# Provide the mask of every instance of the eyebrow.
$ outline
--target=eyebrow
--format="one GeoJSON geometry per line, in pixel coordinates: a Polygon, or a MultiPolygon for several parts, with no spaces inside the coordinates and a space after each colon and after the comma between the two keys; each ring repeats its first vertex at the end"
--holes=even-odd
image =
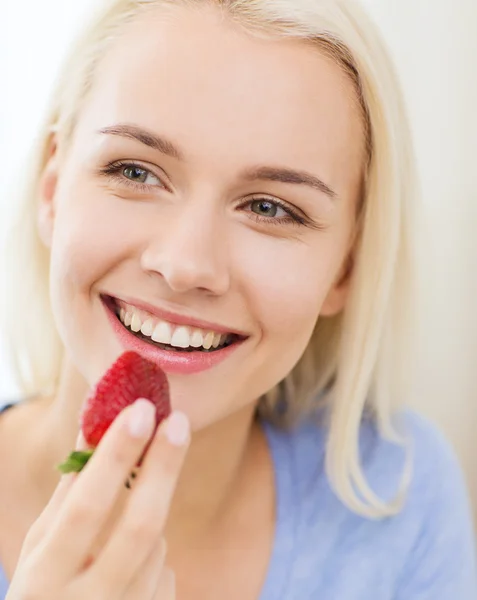
{"type": "Polygon", "coordinates": [[[112,135],[133,139],[143,144],[166,155],[170,156],[179,160],[183,160],[183,154],[180,149],[167,139],[135,125],[127,124],[117,124],[117,125],[105,127],[99,130],[99,134],[112,135]]]}
{"type": "Polygon", "coordinates": [[[318,177],[305,171],[276,167],[263,166],[247,170],[244,174],[244,178],[248,180],[255,180],[272,181],[290,184],[304,185],[317,190],[323,193],[333,200],[337,198],[337,193],[318,177]]]}
{"type": "MultiPolygon", "coordinates": [[[[307,172],[284,167],[261,166],[259,167],[254,167],[243,172],[242,177],[249,181],[254,181],[258,180],[279,182],[288,184],[303,185],[310,187],[323,193],[333,200],[337,198],[337,193],[323,181],[318,177],[307,172]]],[[[115,125],[106,127],[99,130],[99,134],[119,136],[135,140],[153,149],[178,160],[184,160],[184,154],[176,145],[166,138],[133,124],[117,124],[115,125]]]]}

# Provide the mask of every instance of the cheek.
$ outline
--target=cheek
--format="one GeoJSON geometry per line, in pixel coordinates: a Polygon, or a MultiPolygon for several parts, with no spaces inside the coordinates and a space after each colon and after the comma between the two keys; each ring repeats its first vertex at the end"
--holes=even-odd
{"type": "Polygon", "coordinates": [[[337,278],[346,250],[345,236],[316,232],[313,242],[309,244],[293,241],[275,242],[274,252],[255,252],[245,264],[250,265],[246,275],[249,294],[247,304],[253,312],[253,316],[261,330],[261,337],[257,352],[253,358],[252,376],[250,386],[258,397],[275,385],[290,373],[299,361],[307,347],[316,325],[322,305],[337,278]]]}
{"type": "Polygon", "coordinates": [[[80,290],[88,288],[128,255],[134,242],[132,238],[134,230],[130,225],[130,220],[119,199],[106,194],[95,186],[84,183],[79,180],[67,182],[59,189],[56,216],[51,251],[52,281],[57,280],[59,284],[66,284],[80,290]]]}
{"type": "Polygon", "coordinates": [[[247,264],[247,272],[242,275],[248,281],[249,299],[249,306],[254,307],[256,320],[262,325],[263,336],[271,341],[283,343],[290,347],[303,349],[310,337],[320,312],[320,308],[334,281],[341,261],[341,253],[336,241],[325,233],[316,232],[314,241],[308,243],[286,240],[268,240],[269,247],[267,252],[264,248],[253,250],[252,243],[247,246],[247,256],[242,258],[242,264],[247,264]]]}
{"type": "Polygon", "coordinates": [[[56,195],[56,210],[51,249],[50,274],[50,292],[52,307],[58,331],[69,354],[86,379],[91,383],[97,379],[110,360],[104,357],[114,357],[117,352],[117,341],[104,333],[110,331],[105,328],[104,309],[94,292],[99,291],[94,288],[106,275],[113,273],[133,255],[138,245],[138,227],[130,227],[131,219],[118,198],[105,194],[103,190],[79,177],[72,178],[64,177],[56,195]]]}

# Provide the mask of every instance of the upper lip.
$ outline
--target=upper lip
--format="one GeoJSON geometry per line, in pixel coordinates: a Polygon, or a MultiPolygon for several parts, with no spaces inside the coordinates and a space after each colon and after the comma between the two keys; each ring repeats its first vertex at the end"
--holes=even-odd
{"type": "Polygon", "coordinates": [[[110,299],[116,302],[122,302],[135,307],[157,317],[157,318],[173,324],[187,326],[223,334],[233,334],[243,338],[248,337],[248,334],[240,330],[227,327],[213,322],[207,321],[183,314],[175,313],[150,304],[144,301],[130,298],[122,297],[109,296],[110,299]]]}

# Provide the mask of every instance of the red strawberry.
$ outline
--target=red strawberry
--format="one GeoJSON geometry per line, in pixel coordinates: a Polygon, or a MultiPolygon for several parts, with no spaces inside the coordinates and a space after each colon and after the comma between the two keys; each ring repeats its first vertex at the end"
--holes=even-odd
{"type": "MultiPolygon", "coordinates": [[[[156,426],[171,413],[168,382],[164,372],[156,364],[131,351],[122,354],[117,360],[106,372],[94,388],[85,403],[81,416],[81,428],[86,442],[94,449],[99,443],[104,434],[121,411],[139,398],[146,398],[156,406],[156,426]]],[[[93,450],[83,452],[73,452],[64,464],[58,466],[61,472],[76,472],[81,470],[92,455],[93,450]]]]}

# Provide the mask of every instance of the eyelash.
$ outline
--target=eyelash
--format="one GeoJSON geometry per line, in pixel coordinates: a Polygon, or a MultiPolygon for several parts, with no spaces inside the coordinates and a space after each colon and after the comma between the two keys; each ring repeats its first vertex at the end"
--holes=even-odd
{"type": "MultiPolygon", "coordinates": [[[[290,224],[297,226],[308,226],[316,228],[320,228],[301,213],[295,210],[285,203],[275,198],[272,199],[265,196],[258,196],[250,199],[242,206],[249,205],[254,202],[260,201],[269,202],[284,210],[288,215],[287,217],[273,218],[264,217],[251,211],[248,211],[254,220],[259,223],[273,224],[277,225],[290,224]]],[[[162,183],[160,178],[151,171],[139,163],[132,161],[116,161],[109,163],[99,171],[100,175],[108,177],[116,182],[120,182],[138,191],[144,191],[150,189],[150,185],[133,181],[122,175],[124,169],[130,167],[136,167],[141,169],[152,175],[158,179],[165,190],[169,189],[162,183]]]]}

